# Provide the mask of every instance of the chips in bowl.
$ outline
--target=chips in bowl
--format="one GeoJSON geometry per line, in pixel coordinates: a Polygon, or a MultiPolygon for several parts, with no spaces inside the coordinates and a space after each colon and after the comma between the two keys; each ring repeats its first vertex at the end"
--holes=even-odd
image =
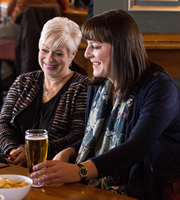
{"type": "Polygon", "coordinates": [[[0,175],[0,194],[4,195],[5,199],[6,200],[18,200],[22,199],[26,196],[30,189],[33,181],[28,177],[20,175],[4,174],[5,175],[0,175]]]}

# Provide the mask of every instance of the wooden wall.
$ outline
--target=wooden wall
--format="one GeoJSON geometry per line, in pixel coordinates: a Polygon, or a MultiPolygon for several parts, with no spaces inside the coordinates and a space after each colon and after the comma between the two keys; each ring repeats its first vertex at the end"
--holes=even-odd
{"type": "MultiPolygon", "coordinates": [[[[148,55],[152,61],[158,64],[164,68],[169,74],[172,78],[180,78],[180,34],[143,34],[144,43],[147,50],[148,55]]],[[[86,44],[80,44],[78,52],[74,60],[74,62],[84,69],[87,74],[91,77],[92,75],[92,66],[89,60],[88,60],[84,57],[84,53],[86,48],[86,44]]]]}
{"type": "Polygon", "coordinates": [[[180,78],[180,34],[143,34],[144,41],[147,52],[151,60],[165,68],[165,69],[169,74],[172,78],[180,78]]]}

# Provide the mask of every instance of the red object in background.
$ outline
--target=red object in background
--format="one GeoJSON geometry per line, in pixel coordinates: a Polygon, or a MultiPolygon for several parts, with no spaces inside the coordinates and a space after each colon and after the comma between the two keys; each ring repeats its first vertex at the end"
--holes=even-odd
{"type": "Polygon", "coordinates": [[[0,59],[3,60],[7,60],[14,61],[15,59],[15,50],[16,40],[8,39],[0,39],[0,59]]]}

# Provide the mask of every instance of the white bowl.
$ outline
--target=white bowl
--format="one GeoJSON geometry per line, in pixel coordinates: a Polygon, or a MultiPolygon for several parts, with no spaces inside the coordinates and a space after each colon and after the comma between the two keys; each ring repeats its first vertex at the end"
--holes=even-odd
{"type": "Polygon", "coordinates": [[[9,174],[2,174],[4,175],[0,175],[0,177],[5,179],[6,178],[11,179],[13,181],[25,181],[28,185],[23,187],[17,188],[0,188],[0,194],[2,194],[5,198],[5,200],[20,200],[24,198],[27,194],[31,188],[32,183],[33,183],[32,179],[26,176],[9,174]]]}

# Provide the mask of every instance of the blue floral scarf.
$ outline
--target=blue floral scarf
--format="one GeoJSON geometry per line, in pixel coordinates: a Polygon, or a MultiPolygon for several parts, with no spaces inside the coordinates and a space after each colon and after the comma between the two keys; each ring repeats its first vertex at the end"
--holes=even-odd
{"type": "MultiPolygon", "coordinates": [[[[93,151],[94,155],[99,155],[117,146],[121,145],[124,141],[124,133],[127,117],[128,117],[129,109],[132,105],[134,97],[135,96],[131,94],[129,99],[125,102],[120,102],[118,96],[113,107],[111,103],[112,92],[113,86],[111,81],[106,80],[99,88],[95,97],[90,113],[86,128],[85,133],[78,155],[76,162],[79,163],[85,161],[93,151]],[[112,108],[112,110],[108,109],[112,108]]],[[[89,180],[89,185],[98,186],[104,189],[114,191],[113,186],[108,186],[106,183],[107,177],[90,181],[89,180]]]]}

